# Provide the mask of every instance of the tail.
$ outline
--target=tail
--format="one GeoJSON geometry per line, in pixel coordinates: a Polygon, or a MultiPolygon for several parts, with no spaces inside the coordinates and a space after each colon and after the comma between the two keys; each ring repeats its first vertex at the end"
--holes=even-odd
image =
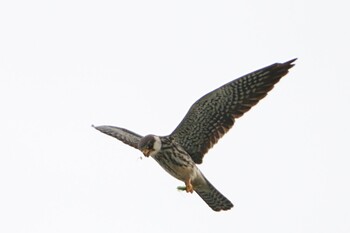
{"type": "Polygon", "coordinates": [[[194,189],[199,196],[215,211],[227,210],[232,209],[233,205],[230,200],[229,200],[223,195],[207,180],[206,179],[206,184],[194,188],[194,189]]]}

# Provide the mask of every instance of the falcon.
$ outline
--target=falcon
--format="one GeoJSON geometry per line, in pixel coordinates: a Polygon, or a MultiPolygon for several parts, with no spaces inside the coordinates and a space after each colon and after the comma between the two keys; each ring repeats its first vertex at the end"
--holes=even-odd
{"type": "Polygon", "coordinates": [[[283,63],[276,63],[243,76],[228,83],[218,88],[203,96],[192,105],[183,119],[173,132],[166,136],[162,136],[152,135],[142,136],[124,128],[106,125],[93,127],[101,132],[116,138],[126,144],[139,150],[147,157],[151,157],[157,161],[161,167],[167,171],[172,176],[185,183],[185,187],[179,187],[179,189],[190,193],[195,192],[215,211],[228,210],[232,208],[233,204],[213,186],[203,174],[197,166],[197,164],[201,164],[204,156],[234,124],[235,120],[240,117],[260,101],[274,86],[281,78],[287,74],[289,69],[293,67],[295,59],[283,63]]]}

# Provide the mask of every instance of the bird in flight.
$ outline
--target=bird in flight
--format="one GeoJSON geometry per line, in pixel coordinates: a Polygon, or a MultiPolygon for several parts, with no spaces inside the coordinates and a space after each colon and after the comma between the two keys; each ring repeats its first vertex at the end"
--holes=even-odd
{"type": "Polygon", "coordinates": [[[165,169],[169,174],[185,183],[185,187],[179,187],[179,189],[191,193],[194,191],[215,211],[228,210],[232,208],[233,204],[212,185],[199,169],[196,164],[201,164],[204,156],[233,125],[236,118],[240,117],[263,98],[267,95],[267,94],[281,78],[287,74],[289,69],[293,67],[295,59],[282,63],[276,63],[243,76],[228,83],[218,88],[203,96],[192,105],[183,119],[173,132],[167,136],[160,136],[152,135],[142,136],[123,128],[105,125],[101,126],[93,127],[101,132],[116,138],[126,144],[139,150],[147,157],[151,157],[157,161],[161,167],[165,169]]]}

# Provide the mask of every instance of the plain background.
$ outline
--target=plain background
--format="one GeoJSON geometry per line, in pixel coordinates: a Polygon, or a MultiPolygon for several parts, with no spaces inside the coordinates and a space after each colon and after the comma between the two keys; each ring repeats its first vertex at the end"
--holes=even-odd
{"type": "Polygon", "coordinates": [[[329,232],[350,233],[349,148],[349,51],[350,42],[348,3],[344,1],[267,0],[223,1],[78,1],[15,1],[0,2],[0,138],[0,232],[161,232],[329,232]],[[266,98],[236,122],[233,128],[206,156],[200,168],[210,181],[236,205],[231,211],[215,213],[195,194],[191,195],[175,190],[181,183],[167,174],[151,159],[143,158],[140,152],[94,130],[91,125],[109,124],[124,127],[143,135],[151,133],[161,135],[169,134],[179,123],[193,102],[208,92],[240,76],[276,62],[283,62],[298,57],[296,65],[286,77],[281,80],[266,98]]]}

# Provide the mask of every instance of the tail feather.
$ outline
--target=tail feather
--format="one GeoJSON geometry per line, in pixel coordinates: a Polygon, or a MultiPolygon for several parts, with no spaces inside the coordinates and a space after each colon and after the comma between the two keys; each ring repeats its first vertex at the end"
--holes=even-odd
{"type": "Polygon", "coordinates": [[[207,182],[205,186],[200,186],[202,187],[195,188],[196,193],[207,203],[209,207],[210,207],[215,211],[227,210],[232,209],[233,205],[230,200],[229,200],[216,189],[210,182],[206,180],[207,182]]]}

